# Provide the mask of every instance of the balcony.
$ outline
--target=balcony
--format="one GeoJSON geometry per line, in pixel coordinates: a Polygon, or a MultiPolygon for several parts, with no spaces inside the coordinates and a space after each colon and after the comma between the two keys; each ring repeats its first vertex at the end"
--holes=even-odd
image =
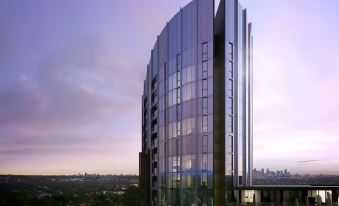
{"type": "Polygon", "coordinates": [[[154,110],[152,113],[152,119],[159,117],[158,116],[158,110],[154,110]]]}
{"type": "Polygon", "coordinates": [[[156,88],[152,90],[152,91],[151,97],[152,103],[157,96],[159,94],[157,92],[158,90],[156,88]]]}
{"type": "Polygon", "coordinates": [[[151,121],[152,125],[151,123],[152,127],[155,127],[157,124],[157,117],[156,116],[152,118],[152,123],[151,121]]]}
{"type": "Polygon", "coordinates": [[[157,107],[158,101],[157,97],[153,102],[152,100],[152,108],[155,107],[157,107]]]}
{"type": "Polygon", "coordinates": [[[152,146],[153,148],[158,146],[158,138],[152,138],[152,141],[151,139],[152,146]]]}
{"type": "Polygon", "coordinates": [[[153,140],[157,139],[158,135],[158,134],[157,130],[153,130],[151,138],[153,139],[151,140],[153,140]]]}

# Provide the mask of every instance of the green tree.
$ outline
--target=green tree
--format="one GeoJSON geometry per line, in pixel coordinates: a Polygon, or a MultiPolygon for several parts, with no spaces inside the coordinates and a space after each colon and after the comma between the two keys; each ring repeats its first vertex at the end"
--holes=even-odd
{"type": "Polygon", "coordinates": [[[56,195],[52,196],[52,199],[56,202],[63,204],[63,205],[66,204],[67,200],[66,199],[63,195],[56,195]]]}
{"type": "Polygon", "coordinates": [[[146,193],[141,189],[137,187],[131,187],[127,189],[126,190],[123,196],[122,200],[122,204],[125,206],[147,206],[146,199],[146,193]]]}
{"type": "Polygon", "coordinates": [[[24,202],[20,197],[13,195],[8,197],[5,200],[3,205],[6,206],[24,206],[24,202]]]}

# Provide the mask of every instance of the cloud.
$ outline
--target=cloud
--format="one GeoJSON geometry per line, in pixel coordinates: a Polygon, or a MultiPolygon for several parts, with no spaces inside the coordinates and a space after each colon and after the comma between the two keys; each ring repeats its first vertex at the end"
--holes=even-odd
{"type": "Polygon", "coordinates": [[[54,134],[49,131],[44,134],[37,135],[17,134],[13,132],[6,134],[7,138],[0,138],[0,168],[0,173],[4,173],[23,174],[72,174],[77,171],[87,172],[116,173],[120,171],[126,173],[137,173],[137,163],[136,161],[138,153],[134,152],[139,150],[139,139],[134,137],[138,136],[131,133],[131,136],[119,136],[112,132],[100,134],[100,132],[71,132],[64,130],[58,134],[54,134]]]}
{"type": "Polygon", "coordinates": [[[337,93],[339,72],[336,60],[339,53],[339,45],[336,39],[339,33],[339,28],[330,26],[337,23],[337,14],[334,10],[334,1],[329,1],[323,4],[312,0],[306,6],[303,2],[285,1],[276,2],[270,1],[255,2],[244,0],[245,4],[249,5],[248,9],[250,18],[254,24],[254,149],[254,167],[274,167],[278,169],[285,167],[292,171],[307,173],[311,173],[325,168],[338,171],[336,164],[338,153],[336,147],[339,137],[339,130],[337,126],[339,122],[339,101],[337,93]],[[315,160],[324,160],[311,162],[307,164],[296,163],[296,159],[315,160]],[[285,10],[290,11],[287,17],[285,10]],[[297,4],[293,8],[288,5],[297,4]],[[272,17],[267,21],[267,16],[272,17]],[[260,4],[264,6],[256,6],[260,4]]]}
{"type": "Polygon", "coordinates": [[[310,164],[323,161],[324,160],[303,160],[299,161],[296,161],[297,164],[310,164]]]}
{"type": "Polygon", "coordinates": [[[102,171],[116,172],[120,170],[102,159],[103,157],[112,162],[119,163],[111,158],[116,157],[132,148],[134,152],[129,152],[129,157],[122,157],[118,159],[129,159],[124,172],[128,171],[135,173],[137,166],[137,153],[140,143],[137,132],[138,125],[130,122],[137,122],[140,107],[139,102],[143,84],[144,70],[137,70],[133,63],[124,57],[120,57],[117,51],[112,50],[108,42],[97,36],[85,36],[65,40],[65,44],[55,48],[49,48],[50,52],[46,53],[27,67],[31,69],[22,71],[19,66],[13,70],[4,69],[5,75],[16,74],[16,78],[10,79],[6,84],[0,85],[0,160],[0,171],[12,171],[12,173],[59,173],[66,170],[68,174],[72,174],[73,161],[77,162],[82,169],[97,170],[93,165],[100,165],[102,171]],[[55,159],[60,168],[51,166],[48,159],[55,159]],[[41,169],[31,170],[33,164],[41,169]],[[30,161],[32,165],[25,165],[26,161],[30,161]],[[136,164],[131,164],[133,158],[136,164]],[[89,159],[93,163],[86,163],[89,159]],[[131,153],[135,153],[135,158],[131,153]],[[94,155],[97,159],[93,159],[94,155]]]}
{"type": "Polygon", "coordinates": [[[135,138],[130,137],[126,137],[122,138],[111,136],[84,136],[70,135],[64,134],[60,136],[52,135],[47,138],[40,136],[32,136],[20,137],[7,141],[0,141],[2,143],[6,143],[7,147],[3,148],[0,148],[0,155],[8,157],[11,156],[15,156],[19,157],[26,156],[36,156],[45,155],[49,156],[70,155],[80,155],[84,153],[98,154],[118,154],[131,147],[131,145],[135,145],[137,141],[135,138]]]}
{"type": "Polygon", "coordinates": [[[120,3],[115,1],[98,4],[90,1],[81,3],[81,7],[75,2],[66,5],[60,2],[48,3],[43,1],[33,6],[29,4],[20,7],[12,3],[3,3],[0,21],[2,31],[0,53],[0,130],[0,173],[7,171],[14,173],[58,173],[66,170],[71,172],[75,168],[88,168],[98,171],[102,169],[120,170],[137,172],[138,151],[140,150],[140,103],[144,77],[146,72],[146,65],[149,60],[151,47],[154,43],[158,34],[172,15],[180,10],[179,3],[160,4],[155,0],[141,6],[135,2],[120,3]],[[136,12],[126,12],[126,7],[131,11],[146,11],[147,16],[136,12]]]}
{"type": "Polygon", "coordinates": [[[98,121],[111,116],[123,114],[128,115],[133,114],[138,111],[135,102],[139,102],[142,85],[142,78],[140,73],[133,71],[128,63],[121,60],[115,61],[111,52],[99,38],[87,37],[82,39],[72,41],[63,48],[46,56],[37,66],[31,84],[20,84],[16,82],[9,86],[0,88],[0,125],[5,126],[35,127],[37,129],[47,129],[80,126],[98,121]]]}

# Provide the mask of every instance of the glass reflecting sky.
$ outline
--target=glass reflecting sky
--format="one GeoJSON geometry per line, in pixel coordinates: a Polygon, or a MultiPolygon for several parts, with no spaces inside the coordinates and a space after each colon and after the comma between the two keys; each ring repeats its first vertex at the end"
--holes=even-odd
{"type": "MultiPolygon", "coordinates": [[[[49,1],[37,0],[33,2],[2,0],[0,7],[0,173],[29,174],[71,174],[80,172],[101,173],[138,173],[138,155],[141,139],[141,94],[146,68],[156,37],[165,25],[180,8],[187,4],[188,0],[168,1],[146,0],[141,4],[138,0],[120,1],[108,1],[73,0],[49,1]]],[[[284,0],[242,0],[242,5],[247,8],[254,27],[254,168],[285,169],[301,173],[339,173],[339,151],[337,147],[339,140],[339,67],[337,61],[339,54],[339,16],[338,12],[339,4],[337,0],[320,1],[316,0],[300,1],[284,0]]]]}

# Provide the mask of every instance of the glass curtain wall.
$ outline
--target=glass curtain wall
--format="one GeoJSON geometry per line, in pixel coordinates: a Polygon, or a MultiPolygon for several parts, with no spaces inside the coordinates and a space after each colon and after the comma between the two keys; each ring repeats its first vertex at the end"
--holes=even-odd
{"type": "Polygon", "coordinates": [[[151,162],[151,191],[150,198],[153,205],[190,205],[195,204],[212,205],[213,155],[213,48],[213,1],[205,0],[195,0],[179,11],[167,24],[159,36],[153,49],[149,67],[148,84],[151,84],[150,89],[144,96],[150,96],[151,115],[150,149],[152,153],[151,162]]]}

